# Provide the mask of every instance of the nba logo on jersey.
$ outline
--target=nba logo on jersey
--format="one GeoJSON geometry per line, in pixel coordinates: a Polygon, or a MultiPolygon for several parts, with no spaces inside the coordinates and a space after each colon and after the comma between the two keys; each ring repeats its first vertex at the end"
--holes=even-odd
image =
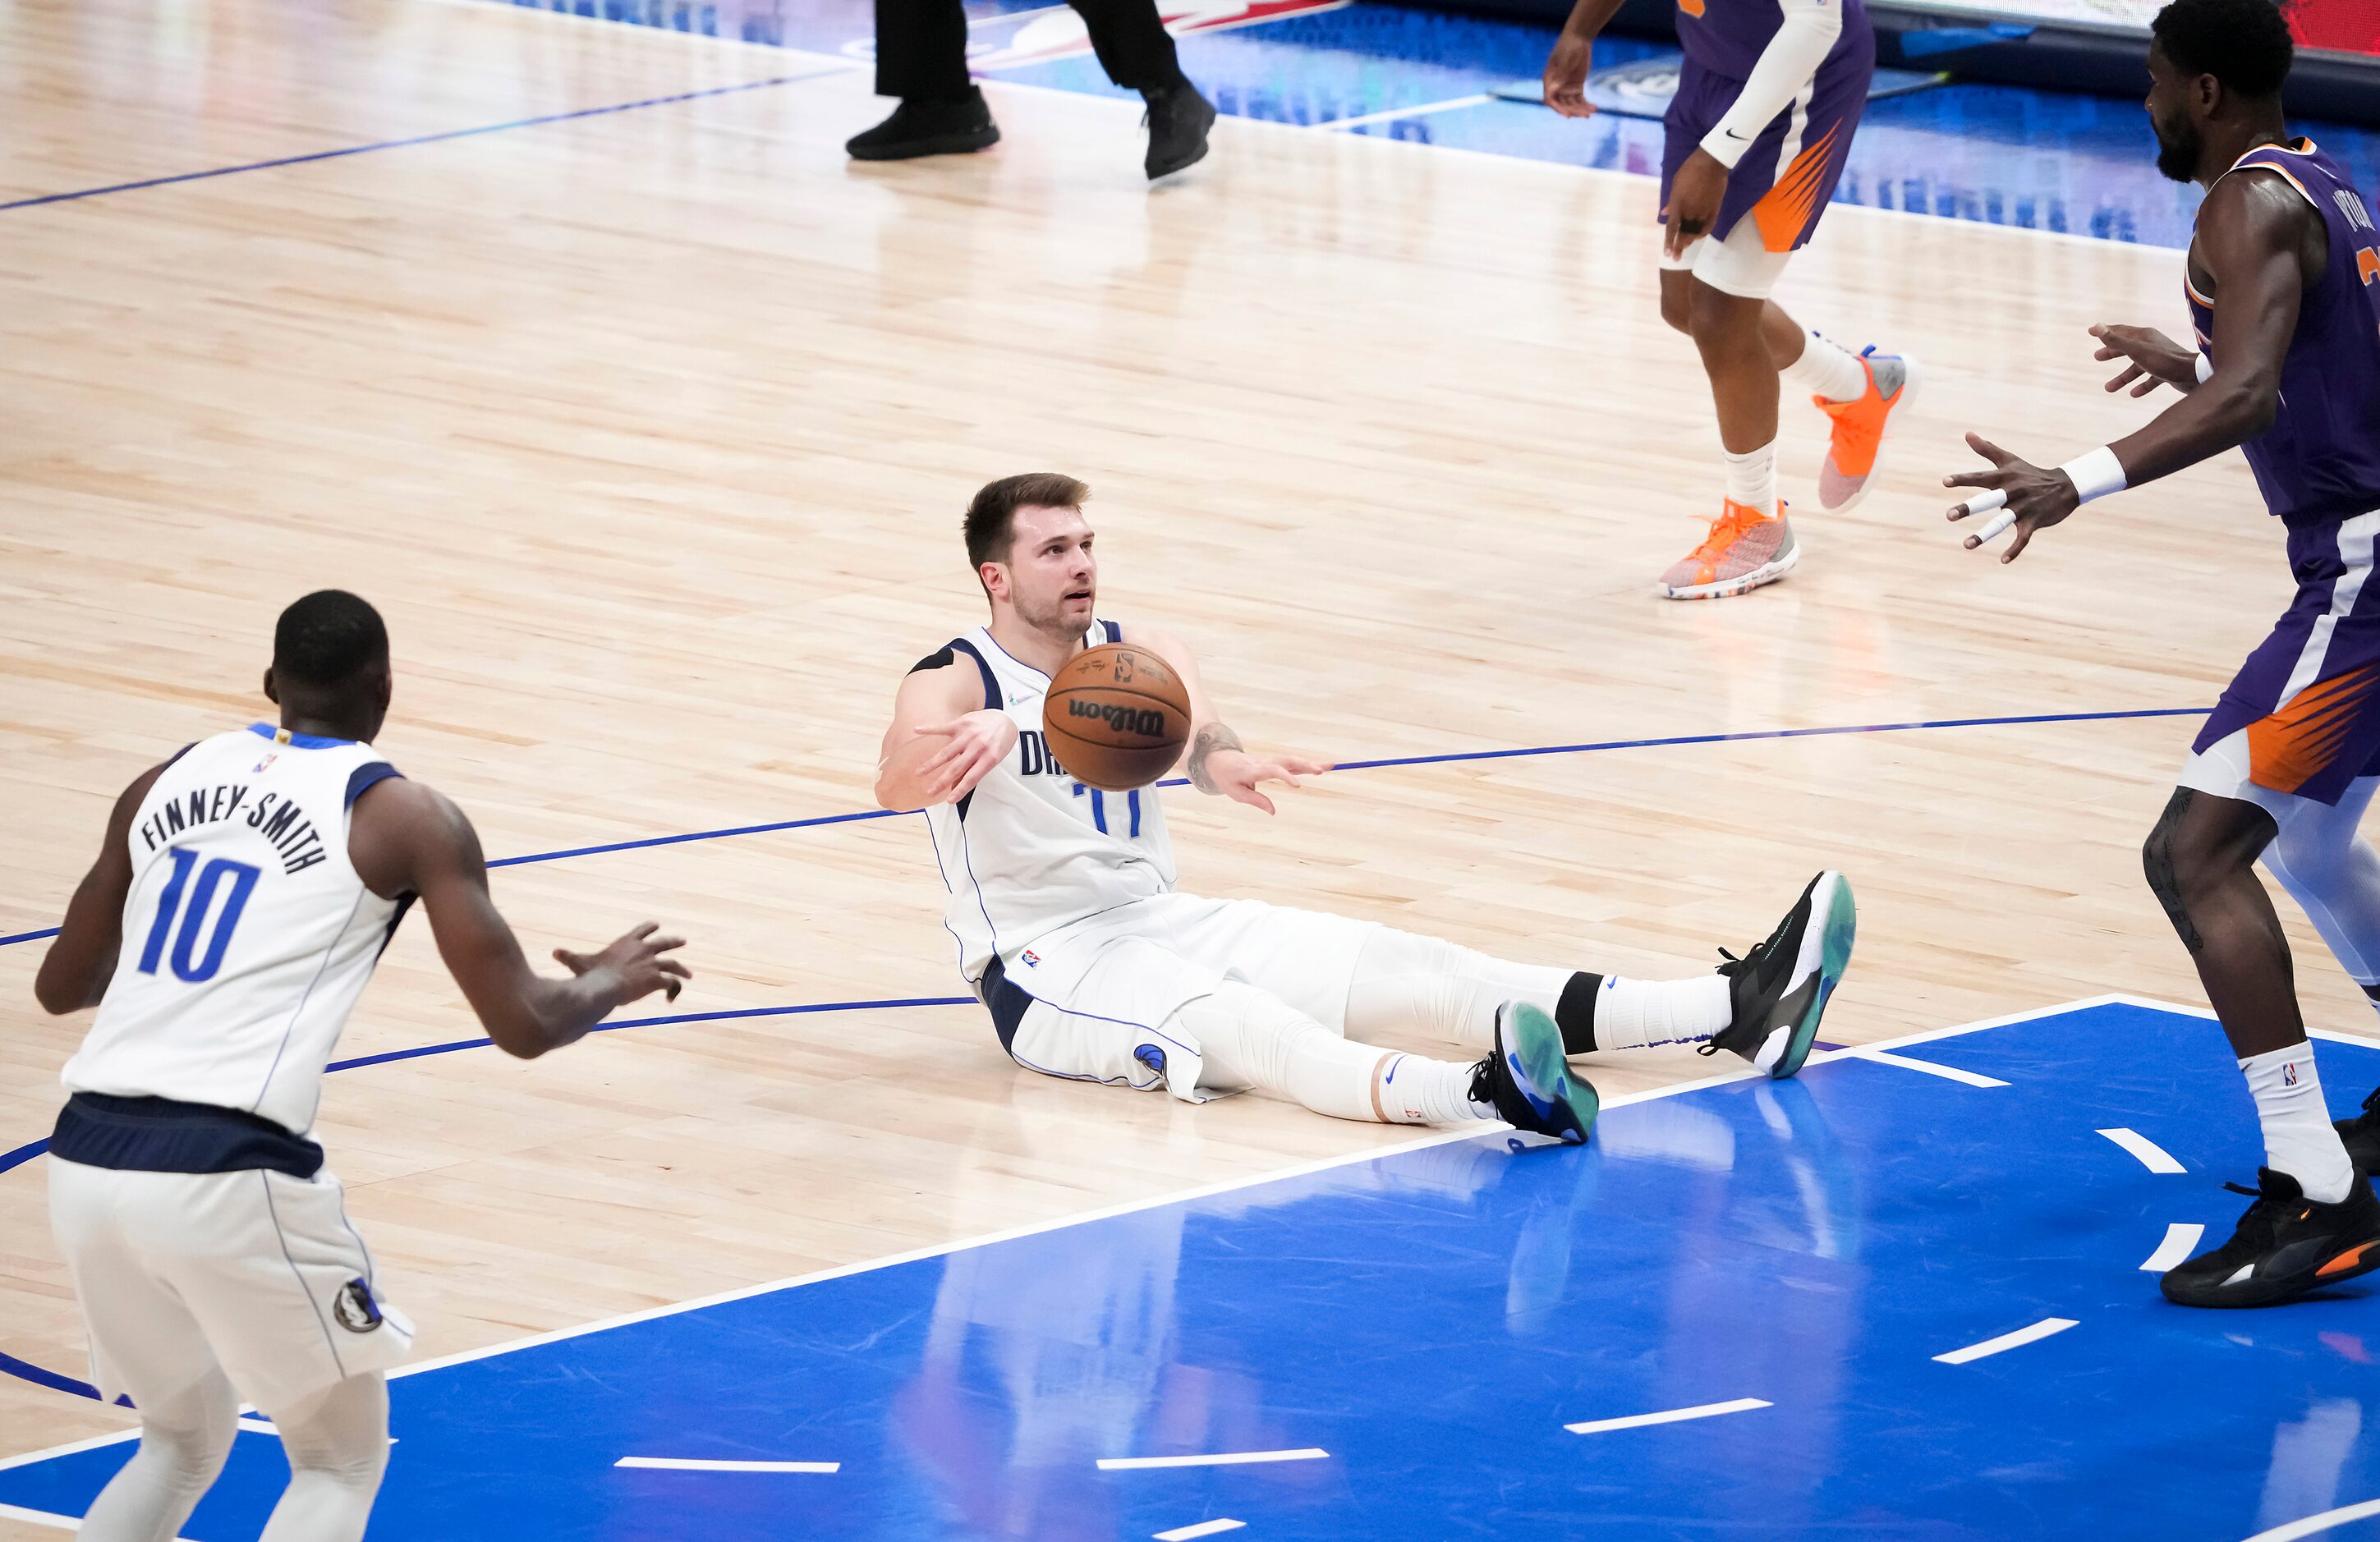
{"type": "Polygon", "coordinates": [[[2283,1080],[2285,1086],[2293,1087],[2297,1086],[2299,1081],[2294,1062],[2285,1062],[2283,1080]]]}
{"type": "Polygon", "coordinates": [[[1021,961],[1029,967],[1037,967],[1040,961],[1039,957],[1031,950],[1027,948],[1020,955],[1021,961]]]}

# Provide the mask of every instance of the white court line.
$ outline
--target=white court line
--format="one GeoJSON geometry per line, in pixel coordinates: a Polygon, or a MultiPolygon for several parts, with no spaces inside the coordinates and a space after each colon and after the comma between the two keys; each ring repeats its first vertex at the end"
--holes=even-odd
{"type": "Polygon", "coordinates": [[[1745,1398],[1733,1401],[1655,1413],[1564,1425],[1564,1429],[1581,1435],[1667,1424],[1772,1407],[1773,1403],[1760,1399],[1745,1398]]]}
{"type": "Polygon", "coordinates": [[[1195,1539],[1243,1528],[1246,1523],[1232,1519],[1220,1518],[1215,1520],[1154,1534],[1154,1542],[1191,1542],[1195,1539]]]}
{"type": "Polygon", "coordinates": [[[2291,1542],[2329,1530],[2350,1522],[2380,1514],[2380,1499],[2327,1511],[2256,1534],[2245,1542],[2291,1542]]]}
{"type": "Polygon", "coordinates": [[[1470,108],[1489,103],[1498,99],[1486,92],[1458,98],[1399,108],[1388,109],[1347,118],[1319,121],[1306,127],[1318,130],[1340,131],[1367,125],[1470,108]]]}
{"type": "Polygon", "coordinates": [[[1932,1075],[1977,1087],[1991,1088],[2009,1087],[2007,1081],[1928,1061],[1907,1057],[1876,1050],[1856,1047],[1847,1052],[1846,1058],[1858,1058],[1932,1075]]]}
{"type": "Polygon", "coordinates": [[[2187,1171],[2184,1166],[2155,1143],[2128,1127],[2098,1129],[2096,1133],[2108,1139],[2137,1159],[2154,1174],[2181,1174],[2187,1171]]]}
{"type": "Polygon", "coordinates": [[[617,1468],[711,1472],[818,1474],[833,1474],[839,1472],[841,1463],[833,1462],[793,1462],[689,1459],[630,1456],[620,1459],[613,1464],[617,1468]]]}
{"type": "Polygon", "coordinates": [[[1100,1471],[1111,1471],[1276,1463],[1280,1462],[1326,1459],[1330,1454],[1318,1447],[1296,1450],[1154,1457],[1136,1457],[1099,1459],[1096,1464],[1100,1471]]]}
{"type": "Polygon", "coordinates": [[[1937,1362],[1951,1365],[1961,1365],[2037,1342],[2079,1325],[2076,1319],[2048,1317],[2027,1327],[1986,1341],[1932,1357],[1937,1362]]]}
{"type": "MultiPolygon", "coordinates": [[[[425,1373],[635,1324],[1102,1220],[1479,1137],[1481,1130],[1453,1127],[1412,1139],[1074,1214],[622,1315],[392,1368],[391,1379],[425,1373]]],[[[1846,1058],[1873,1055],[1876,1051],[2017,1025],[2107,1004],[2131,1004],[2154,1009],[2165,1004],[2112,993],[1883,1039],[1866,1047],[1814,1056],[1805,1070],[1846,1058]]],[[[1748,1065],[1701,1079],[1603,1099],[1604,1111],[1765,1077],[1748,1065]]],[[[0,1459],[1,1471],[138,1438],[138,1427],[0,1459]]],[[[448,0],[452,3],[503,8],[488,0],[448,0]]]]}
{"type": "Polygon", "coordinates": [[[2198,1223],[2170,1223],[2164,1239],[2153,1253],[2139,1268],[2144,1271],[2163,1273],[2189,1258],[2203,1240],[2205,1227],[2198,1223]]]}

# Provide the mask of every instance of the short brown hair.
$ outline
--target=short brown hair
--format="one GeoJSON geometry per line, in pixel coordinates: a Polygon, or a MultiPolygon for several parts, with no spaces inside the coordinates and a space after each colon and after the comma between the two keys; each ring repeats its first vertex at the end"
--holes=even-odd
{"type": "Polygon", "coordinates": [[[978,571],[984,563],[1005,561],[1014,544],[1014,516],[1020,507],[1034,506],[1078,509],[1090,497],[1090,489],[1079,480],[1061,473],[1044,472],[1010,476],[987,484],[974,496],[964,519],[964,532],[971,563],[978,571]]]}

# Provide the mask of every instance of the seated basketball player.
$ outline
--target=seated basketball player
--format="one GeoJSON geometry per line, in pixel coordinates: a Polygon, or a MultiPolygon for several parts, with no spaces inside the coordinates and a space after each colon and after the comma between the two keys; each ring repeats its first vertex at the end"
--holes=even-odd
{"type": "Polygon", "coordinates": [[[1776,1078],[1800,1070],[1852,946],[1855,910],[1844,878],[1821,872],[1768,939],[1705,977],[1658,983],[1501,961],[1453,944],[1328,914],[1180,894],[1161,803],[1153,790],[1100,795],[1070,778],[1042,738],[1042,697],[1055,673],[1087,645],[1129,640],[1162,656],[1187,686],[1193,730],[1185,771],[1198,791],[1273,811],[1261,785],[1326,771],[1314,761],[1247,752],[1203,692],[1195,657],[1176,637],[1094,618],[1097,570],[1082,482],[1055,473],[995,480],[978,493],[965,518],[967,552],[990,604],[990,621],[918,662],[899,687],[875,791],[885,808],[927,811],[949,898],[946,914],[965,977],[989,1009],[1003,1049],[1024,1067],[1059,1076],[1165,1090],[1188,1101],[1254,1087],[1335,1117],[1411,1124],[1501,1119],[1534,1134],[1583,1142],[1595,1117],[1594,1091],[1565,1066],[1567,1054],[1678,1042],[1730,1050],[1776,1078]],[[1484,1058],[1455,1062],[1378,1049],[1363,1038],[1398,1028],[1430,1030],[1484,1058]]]}
{"type": "MultiPolygon", "coordinates": [[[[1736,596],[1781,577],[1798,562],[1799,551],[1779,498],[1777,467],[1780,382],[1808,393],[1833,423],[1817,493],[1822,509],[1849,510],[1872,486],[1888,419],[1911,400],[1913,361],[1869,347],[1858,355],[1800,325],[1770,297],[1792,253],[1811,239],[1846,164],[1876,63],[1875,39],[1862,0],[1679,0],[1677,28],[1684,56],[1674,101],[1666,115],[1659,208],[1666,227],[1658,280],[1662,319],[1695,343],[1712,389],[1726,467],[1722,511],[1700,545],[1664,574],[1658,590],[1672,600],[1736,596]]],[[[1542,77],[1545,101],[1564,115],[1585,117],[1596,111],[1584,95],[1595,41],[1621,0],[1576,0],[1542,77]]]]}

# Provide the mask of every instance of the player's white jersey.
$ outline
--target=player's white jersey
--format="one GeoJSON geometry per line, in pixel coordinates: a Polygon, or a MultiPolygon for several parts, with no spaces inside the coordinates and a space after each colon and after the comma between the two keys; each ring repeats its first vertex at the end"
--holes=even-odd
{"type": "MultiPolygon", "coordinates": [[[[945,650],[953,663],[980,671],[987,707],[1006,711],[1019,730],[1016,747],[965,798],[926,810],[949,896],[945,923],[959,941],[962,971],[974,983],[995,957],[1013,957],[1035,938],[1057,927],[1122,905],[1172,892],[1177,870],[1156,789],[1105,794],[1074,780],[1050,752],[1040,729],[1050,676],[1012,658],[980,626],[945,650]]],[[[1085,638],[1088,646],[1124,639],[1117,623],[1095,622],[1085,638]]]]}
{"type": "Polygon", "coordinates": [[[346,1020],[404,907],[370,892],[355,871],[346,850],[349,808],[366,787],[395,773],[369,744],[297,735],[261,724],[196,743],[160,772],[128,833],[134,878],[125,910],[120,958],[90,1033],[61,1077],[70,1091],[156,1097],[247,1111],[302,1135],[313,1125],[321,1077],[346,1020]]]}

